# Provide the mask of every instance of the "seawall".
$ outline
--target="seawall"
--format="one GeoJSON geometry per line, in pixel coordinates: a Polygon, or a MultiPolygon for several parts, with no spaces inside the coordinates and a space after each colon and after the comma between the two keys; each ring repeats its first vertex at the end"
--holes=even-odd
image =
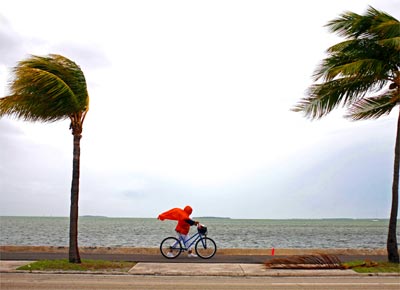
{"type": "MultiPolygon", "coordinates": [[[[305,255],[320,254],[343,255],[386,255],[387,253],[386,249],[362,249],[364,248],[356,249],[341,248],[327,249],[289,248],[274,248],[274,255],[305,255]]],[[[120,247],[80,247],[79,250],[81,253],[114,254],[145,254],[154,255],[159,254],[159,248],[120,247]]],[[[68,247],[64,246],[25,246],[3,245],[0,248],[0,252],[27,252],[34,253],[38,252],[55,253],[68,253],[68,247]]],[[[272,249],[270,248],[259,249],[251,248],[218,248],[218,255],[271,255],[272,249]]]]}

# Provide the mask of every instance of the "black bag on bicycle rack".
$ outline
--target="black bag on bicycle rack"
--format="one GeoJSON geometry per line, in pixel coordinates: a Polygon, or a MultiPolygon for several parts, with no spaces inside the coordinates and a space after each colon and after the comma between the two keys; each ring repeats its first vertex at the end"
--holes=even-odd
{"type": "Polygon", "coordinates": [[[206,235],[207,233],[207,227],[203,225],[199,225],[198,228],[198,233],[202,235],[206,235]]]}

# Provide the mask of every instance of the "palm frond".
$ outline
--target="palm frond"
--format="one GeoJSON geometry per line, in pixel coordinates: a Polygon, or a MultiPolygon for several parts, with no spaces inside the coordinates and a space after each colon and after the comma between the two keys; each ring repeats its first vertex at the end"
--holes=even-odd
{"type": "Polygon", "coordinates": [[[55,75],[46,71],[33,68],[20,68],[16,73],[16,79],[12,84],[11,89],[14,95],[22,97],[25,96],[23,99],[23,103],[27,106],[29,114],[33,116],[28,118],[31,119],[35,115],[39,118],[62,116],[68,115],[68,112],[75,111],[78,107],[78,103],[74,94],[69,86],[61,79],[55,75]]]}
{"type": "Polygon", "coordinates": [[[391,111],[398,103],[400,101],[399,96],[396,96],[395,94],[388,91],[383,94],[379,96],[361,99],[353,104],[349,109],[348,114],[344,117],[350,118],[354,120],[371,119],[376,119],[384,115],[388,115],[391,111]]]}
{"type": "Polygon", "coordinates": [[[312,85],[307,92],[307,96],[301,100],[292,110],[296,112],[303,112],[305,116],[314,119],[318,119],[326,115],[339,106],[348,106],[362,98],[370,91],[378,91],[385,85],[386,81],[376,82],[373,76],[368,76],[364,77],[352,77],[336,79],[334,80],[312,85]]]}
{"type": "Polygon", "coordinates": [[[387,63],[381,61],[376,59],[360,59],[355,61],[331,67],[330,69],[325,71],[325,80],[332,80],[338,77],[360,77],[372,75],[375,77],[378,75],[382,78],[386,77],[387,69],[387,63]]]}
{"type": "Polygon", "coordinates": [[[387,21],[383,21],[374,27],[371,27],[371,31],[373,31],[379,38],[380,39],[387,39],[399,37],[400,35],[399,21],[395,19],[388,19],[387,21]]]}
{"type": "MultiPolygon", "coordinates": [[[[352,12],[346,12],[342,14],[337,18],[331,21],[326,25],[332,32],[336,33],[340,36],[347,38],[347,39],[363,37],[366,38],[382,38],[389,38],[393,37],[392,31],[396,37],[395,26],[390,26],[390,28],[386,31],[391,33],[388,34],[382,32],[385,32],[384,26],[389,25],[389,23],[393,24],[398,23],[397,19],[386,13],[369,6],[369,7],[364,15],[360,15],[352,12]]],[[[397,34],[398,37],[398,31],[397,34]]]]}
{"type": "Polygon", "coordinates": [[[388,72],[397,70],[399,54],[397,50],[390,46],[384,46],[372,40],[366,39],[355,39],[342,42],[331,47],[327,50],[328,55],[317,68],[314,73],[314,80],[316,81],[320,79],[331,80],[335,78],[339,75],[346,76],[360,76],[373,74],[378,79],[387,78],[388,72]]]}
{"type": "Polygon", "coordinates": [[[70,87],[71,90],[74,94],[79,104],[79,106],[84,107],[88,101],[86,81],[83,73],[79,66],[74,62],[60,55],[52,54],[46,57],[32,56],[28,59],[20,62],[16,69],[26,67],[34,68],[49,72],[53,74],[64,81],[66,85],[70,87]]]}
{"type": "Polygon", "coordinates": [[[326,25],[330,30],[332,32],[336,33],[340,36],[347,38],[352,38],[357,37],[361,34],[365,32],[365,28],[366,24],[363,25],[362,20],[363,22],[363,17],[360,15],[353,12],[347,11],[339,16],[339,17],[327,23],[326,25]]]}
{"type": "Polygon", "coordinates": [[[368,114],[361,110],[357,105],[365,105],[358,102],[371,92],[376,93],[385,88],[388,83],[397,80],[400,66],[400,36],[399,21],[385,13],[370,7],[363,16],[352,12],[345,12],[336,19],[330,21],[327,25],[331,30],[346,38],[344,41],[330,47],[327,51],[328,55],[315,70],[313,75],[315,84],[311,85],[306,94],[293,109],[296,112],[302,112],[311,119],[317,119],[325,116],[340,105],[357,110],[354,119],[380,116],[391,107],[387,104],[376,111],[372,109],[372,103],[366,107],[368,114]]]}
{"type": "Polygon", "coordinates": [[[345,50],[348,46],[353,45],[354,41],[354,39],[350,39],[338,43],[328,48],[326,52],[329,54],[334,54],[345,50]]]}
{"type": "Polygon", "coordinates": [[[264,264],[266,268],[283,269],[343,269],[342,263],[338,257],[334,255],[318,254],[319,255],[314,255],[292,256],[284,258],[275,258],[265,262],[264,264]]]}
{"type": "Polygon", "coordinates": [[[399,52],[399,59],[400,57],[400,37],[394,37],[392,38],[384,39],[377,42],[379,44],[383,46],[391,48],[399,52]]]}
{"type": "Polygon", "coordinates": [[[82,71],[76,64],[63,56],[55,55],[50,55],[45,57],[33,56],[18,63],[14,70],[14,77],[10,86],[11,95],[0,99],[0,116],[9,115],[29,121],[37,121],[50,122],[67,118],[76,113],[87,111],[89,99],[87,91],[86,82],[82,71]]]}

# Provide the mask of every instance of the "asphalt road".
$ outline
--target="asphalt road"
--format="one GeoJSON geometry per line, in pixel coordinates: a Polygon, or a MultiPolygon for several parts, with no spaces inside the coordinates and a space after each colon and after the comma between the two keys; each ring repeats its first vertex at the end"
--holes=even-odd
{"type": "MultiPolygon", "coordinates": [[[[145,262],[166,263],[164,262],[185,263],[239,263],[244,264],[249,263],[260,264],[275,257],[277,258],[283,256],[250,255],[218,255],[218,251],[214,257],[210,259],[192,258],[188,258],[185,253],[175,259],[167,259],[160,255],[140,254],[85,254],[81,253],[81,258],[86,259],[103,260],[124,261],[145,262]]],[[[0,252],[0,260],[24,260],[31,261],[48,259],[50,260],[68,258],[67,254],[63,253],[51,253],[29,252],[0,252]]],[[[387,261],[387,256],[367,256],[345,255],[338,255],[339,258],[342,262],[358,260],[364,260],[368,259],[376,261],[387,261]]]]}
{"type": "Polygon", "coordinates": [[[144,290],[148,289],[159,290],[181,289],[190,290],[235,290],[250,289],[259,290],[263,289],[278,290],[304,289],[323,290],[377,290],[398,290],[400,285],[399,277],[380,277],[376,276],[372,277],[367,276],[359,277],[219,277],[215,276],[209,277],[161,276],[112,275],[65,274],[45,274],[15,273],[1,273],[0,286],[1,290],[29,289],[33,290],[37,289],[48,290],[58,289],[62,290],[81,289],[95,289],[99,290],[106,289],[139,289],[144,290]]]}

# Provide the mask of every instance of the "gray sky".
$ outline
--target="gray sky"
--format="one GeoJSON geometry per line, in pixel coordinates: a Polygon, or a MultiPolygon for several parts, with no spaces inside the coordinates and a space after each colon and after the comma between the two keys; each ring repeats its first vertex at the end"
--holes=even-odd
{"type": "MultiPolygon", "coordinates": [[[[153,217],[170,208],[190,204],[194,209],[193,216],[227,216],[235,218],[332,218],[337,217],[368,218],[389,217],[396,118],[396,112],[375,121],[351,122],[342,118],[343,111],[337,111],[320,121],[310,121],[290,111],[312,82],[311,76],[328,47],[341,40],[322,26],[346,10],[363,13],[369,4],[400,19],[400,0],[270,1],[68,1],[64,2],[42,1],[3,0],[0,4],[0,91],[6,95],[12,67],[30,54],[45,55],[49,53],[62,54],[80,65],[86,76],[90,98],[90,110],[85,121],[81,149],[81,171],[80,214],[132,217],[153,217]]],[[[67,121],[48,124],[23,122],[6,117],[0,120],[0,215],[25,215],[68,216],[72,167],[72,138],[67,121]]]]}

